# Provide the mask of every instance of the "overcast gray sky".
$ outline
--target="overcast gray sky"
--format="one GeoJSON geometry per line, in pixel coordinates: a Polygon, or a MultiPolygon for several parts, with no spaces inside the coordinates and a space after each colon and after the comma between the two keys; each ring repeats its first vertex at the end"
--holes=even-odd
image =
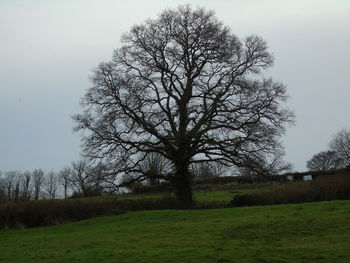
{"type": "Polygon", "coordinates": [[[165,8],[191,3],[193,7],[201,6],[215,10],[217,16],[241,38],[251,34],[258,34],[268,42],[271,51],[275,57],[275,65],[266,75],[283,82],[287,86],[290,97],[288,104],[296,112],[296,126],[288,128],[286,136],[282,138],[287,153],[286,160],[293,164],[295,170],[303,171],[307,160],[315,153],[326,149],[333,134],[342,128],[350,128],[350,1],[346,0],[245,0],[206,0],[196,1],[150,0],[146,1],[138,0],[121,1],[115,0],[26,0],[0,0],[0,170],[4,171],[42,168],[48,170],[58,170],[74,161],[79,159],[80,147],[79,134],[72,134],[73,123],[70,116],[80,111],[79,101],[90,84],[88,78],[92,70],[99,62],[109,60],[114,48],[120,47],[120,37],[122,33],[128,31],[132,25],[143,22],[147,18],[153,18],[165,8]]]}

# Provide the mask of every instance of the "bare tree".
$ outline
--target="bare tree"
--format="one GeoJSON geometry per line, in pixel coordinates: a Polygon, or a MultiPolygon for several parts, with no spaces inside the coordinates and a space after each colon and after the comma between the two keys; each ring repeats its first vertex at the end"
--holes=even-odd
{"type": "Polygon", "coordinates": [[[101,163],[98,164],[94,166],[89,165],[88,168],[87,172],[89,177],[90,177],[90,188],[97,193],[102,193],[103,190],[109,188],[108,186],[108,182],[105,181],[104,175],[106,167],[101,163]]]}
{"type": "Polygon", "coordinates": [[[330,143],[330,149],[335,152],[335,153],[340,160],[341,160],[341,164],[339,164],[343,167],[350,165],[350,130],[342,129],[334,136],[330,143]]]}
{"type": "Polygon", "coordinates": [[[192,177],[189,169],[192,163],[207,162],[218,162],[227,166],[242,166],[252,157],[274,152],[279,143],[277,139],[284,131],[285,125],[293,120],[293,113],[284,106],[287,98],[285,85],[262,77],[261,73],[273,64],[273,59],[264,40],[255,35],[247,37],[242,41],[217,19],[213,12],[201,8],[193,10],[188,6],[181,6],[175,10],[165,10],[157,18],[135,26],[122,37],[123,46],[115,50],[111,62],[101,63],[95,71],[91,79],[93,85],[82,100],[83,113],[75,115],[76,131],[85,131],[83,152],[88,157],[102,162],[109,168],[111,176],[127,174],[132,175],[132,180],[144,180],[145,176],[140,168],[140,164],[149,154],[156,153],[160,154],[172,162],[175,172],[167,178],[175,184],[178,198],[187,203],[192,203],[192,177]]]}
{"type": "Polygon", "coordinates": [[[6,191],[5,178],[4,180],[1,170],[0,173],[0,201],[6,200],[6,191]]]}
{"type": "Polygon", "coordinates": [[[15,181],[13,195],[12,200],[15,201],[19,201],[20,197],[20,180],[19,173],[17,173],[17,176],[15,181]]]}
{"type": "Polygon", "coordinates": [[[101,191],[100,187],[102,182],[101,169],[101,165],[94,167],[89,166],[87,160],[81,160],[72,163],[71,174],[70,179],[71,183],[75,189],[75,190],[79,195],[86,196],[97,191],[99,192],[101,191]]]}
{"type": "Polygon", "coordinates": [[[323,151],[316,154],[308,161],[307,162],[307,168],[312,171],[321,171],[338,168],[341,166],[341,160],[336,154],[334,151],[323,151]]]}
{"type": "Polygon", "coordinates": [[[72,162],[71,177],[71,182],[75,189],[77,193],[85,195],[84,194],[89,186],[87,186],[88,182],[88,176],[86,172],[87,168],[87,164],[85,161],[81,160],[80,161],[74,162],[72,162]]]}
{"type": "Polygon", "coordinates": [[[223,175],[225,171],[224,171],[226,167],[222,166],[220,163],[216,163],[206,162],[208,163],[202,162],[204,163],[200,163],[192,165],[191,170],[193,177],[199,179],[217,177],[223,175]]]}
{"type": "Polygon", "coordinates": [[[14,198],[14,191],[15,191],[17,176],[19,174],[15,171],[10,171],[5,173],[4,184],[5,182],[6,199],[9,200],[13,200],[14,198]]]}
{"type": "Polygon", "coordinates": [[[30,172],[29,171],[25,171],[25,172],[21,174],[20,185],[21,183],[21,188],[20,192],[21,196],[21,200],[30,200],[32,197],[31,181],[32,176],[30,172]]]}
{"type": "Polygon", "coordinates": [[[46,174],[45,181],[44,180],[45,193],[44,193],[47,198],[50,199],[54,199],[56,198],[56,194],[59,186],[58,176],[55,172],[51,171],[50,172],[46,174]]]}
{"type": "Polygon", "coordinates": [[[172,171],[172,165],[168,159],[167,159],[163,156],[157,153],[152,153],[154,154],[149,154],[145,159],[140,165],[141,170],[144,176],[148,178],[151,184],[159,184],[161,179],[166,178],[172,171]]]}
{"type": "Polygon", "coordinates": [[[282,173],[289,172],[292,170],[292,164],[288,163],[283,160],[284,155],[284,151],[281,149],[276,149],[274,153],[269,155],[260,156],[260,158],[257,158],[253,160],[251,160],[252,164],[249,167],[259,176],[268,176],[277,175],[282,173]]]}
{"type": "Polygon", "coordinates": [[[67,198],[68,190],[71,184],[71,177],[70,179],[71,173],[71,168],[69,167],[65,167],[60,171],[58,177],[59,175],[59,181],[63,187],[64,192],[64,196],[65,200],[67,198]]]}
{"type": "Polygon", "coordinates": [[[291,172],[292,168],[292,164],[288,163],[283,160],[284,152],[282,148],[274,150],[276,151],[272,154],[264,155],[260,156],[256,156],[248,161],[247,165],[243,166],[238,169],[238,174],[242,176],[248,176],[255,180],[259,182],[269,180],[271,176],[278,175],[282,173],[291,172]]]}
{"type": "Polygon", "coordinates": [[[32,173],[33,187],[34,195],[34,199],[37,200],[40,198],[41,191],[44,181],[44,171],[41,169],[35,169],[32,173]]]}

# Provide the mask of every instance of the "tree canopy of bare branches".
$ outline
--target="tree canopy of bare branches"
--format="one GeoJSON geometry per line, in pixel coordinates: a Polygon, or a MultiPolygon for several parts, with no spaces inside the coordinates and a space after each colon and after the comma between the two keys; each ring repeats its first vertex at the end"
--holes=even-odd
{"type": "Polygon", "coordinates": [[[103,165],[98,165],[94,167],[91,167],[86,160],[80,160],[76,162],[73,162],[70,170],[70,174],[69,178],[70,184],[75,190],[77,195],[86,197],[86,196],[90,195],[94,192],[102,190],[102,183],[103,165]]]}
{"type": "Polygon", "coordinates": [[[37,200],[41,197],[40,196],[43,184],[44,184],[45,177],[44,176],[45,173],[44,172],[42,169],[35,169],[32,173],[32,177],[34,192],[34,199],[37,200]]]}
{"type": "Polygon", "coordinates": [[[65,167],[59,172],[58,176],[58,180],[61,184],[63,188],[64,194],[64,198],[67,198],[68,194],[69,187],[71,186],[71,177],[70,179],[71,173],[71,168],[69,167],[65,167]]]}
{"type": "Polygon", "coordinates": [[[160,179],[163,179],[168,174],[172,172],[172,166],[169,160],[165,158],[161,155],[157,153],[152,153],[154,154],[149,154],[140,165],[141,170],[143,175],[149,179],[150,184],[155,184],[160,183],[160,179]]]}
{"type": "Polygon", "coordinates": [[[45,193],[46,198],[51,199],[55,199],[59,186],[59,180],[58,174],[52,171],[48,172],[50,173],[47,173],[44,183],[45,193]]]}
{"type": "Polygon", "coordinates": [[[341,129],[332,139],[330,143],[330,149],[335,152],[337,156],[341,161],[341,166],[344,167],[349,165],[350,167],[350,130],[345,129],[341,129]]]}
{"type": "Polygon", "coordinates": [[[308,161],[307,162],[307,168],[312,171],[322,171],[326,170],[339,168],[341,165],[341,160],[334,151],[323,151],[316,154],[308,161]]]}
{"type": "Polygon", "coordinates": [[[294,117],[292,112],[283,106],[287,98],[285,85],[262,76],[262,72],[273,64],[273,58],[266,43],[261,37],[253,35],[241,40],[216,18],[213,12],[202,8],[192,9],[188,6],[181,6],[176,9],[165,10],[156,18],[135,26],[122,37],[122,47],[115,50],[111,61],[99,64],[91,78],[92,85],[82,100],[83,112],[74,116],[76,131],[84,131],[83,142],[83,152],[86,156],[104,163],[113,174],[133,174],[135,178],[143,176],[139,165],[150,153],[158,153],[172,162],[174,173],[167,178],[175,184],[178,198],[185,202],[192,202],[191,177],[189,168],[192,163],[207,162],[216,162],[229,166],[240,166],[256,156],[272,153],[279,146],[278,137],[284,132],[286,124],[292,122],[294,117]]]}
{"type": "Polygon", "coordinates": [[[276,148],[272,154],[261,155],[254,159],[249,159],[249,164],[246,165],[238,169],[240,175],[244,175],[256,177],[257,181],[262,181],[271,176],[276,175],[283,173],[290,172],[292,169],[292,164],[284,161],[283,159],[284,155],[284,150],[276,148]]]}

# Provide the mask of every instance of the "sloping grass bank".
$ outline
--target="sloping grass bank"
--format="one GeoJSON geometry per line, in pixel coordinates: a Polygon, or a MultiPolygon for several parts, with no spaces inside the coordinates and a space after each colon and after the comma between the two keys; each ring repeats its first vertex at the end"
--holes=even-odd
{"type": "Polygon", "coordinates": [[[132,212],[117,216],[101,217],[63,225],[29,229],[0,231],[0,262],[12,263],[57,262],[85,263],[108,262],[212,262],[350,262],[350,201],[337,201],[269,206],[250,207],[204,210],[172,210],[132,212]]]}

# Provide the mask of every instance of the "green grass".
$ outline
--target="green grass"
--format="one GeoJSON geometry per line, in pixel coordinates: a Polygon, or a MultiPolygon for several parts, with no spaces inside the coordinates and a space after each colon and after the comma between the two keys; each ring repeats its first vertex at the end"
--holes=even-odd
{"type": "MultiPolygon", "coordinates": [[[[226,201],[228,202],[233,199],[234,194],[233,194],[228,191],[224,190],[220,190],[218,191],[200,191],[194,192],[194,194],[193,198],[197,201],[226,201]]],[[[117,195],[117,198],[121,200],[129,200],[148,199],[155,199],[170,196],[175,197],[175,194],[171,193],[164,194],[160,193],[158,194],[127,194],[117,195]]],[[[248,191],[243,191],[246,192],[248,191]]]]}
{"type": "MultiPolygon", "coordinates": [[[[195,190],[193,194],[193,198],[197,201],[223,201],[228,202],[232,200],[235,195],[264,192],[269,191],[281,187],[280,185],[251,184],[241,185],[234,184],[232,185],[220,185],[210,186],[209,190],[195,190]],[[216,190],[212,190],[212,188],[219,188],[216,190]]],[[[147,199],[147,198],[151,199],[160,198],[168,196],[172,196],[175,197],[175,194],[171,193],[164,194],[162,193],[148,193],[146,194],[125,194],[117,195],[117,198],[121,200],[128,200],[147,199]]],[[[111,195],[112,198],[116,195],[111,195]]],[[[99,198],[103,198],[105,197],[96,197],[99,198]]],[[[109,198],[108,195],[106,198],[109,198]]]]}
{"type": "Polygon", "coordinates": [[[132,212],[117,216],[101,217],[68,224],[49,227],[15,230],[0,231],[0,263],[60,262],[83,263],[108,262],[148,262],[267,262],[350,262],[350,201],[331,201],[303,204],[250,207],[208,210],[171,210],[132,212]]]}
{"type": "Polygon", "coordinates": [[[232,200],[235,194],[233,194],[228,191],[224,191],[220,190],[222,191],[199,191],[194,193],[194,199],[197,201],[226,201],[228,202],[232,200]]]}
{"type": "Polygon", "coordinates": [[[232,189],[231,191],[229,190],[204,191],[195,191],[194,194],[194,199],[197,201],[222,201],[229,202],[237,195],[247,194],[254,193],[258,193],[267,192],[277,188],[281,187],[280,185],[276,185],[274,186],[269,186],[257,188],[237,189],[238,190],[232,189]]]}

